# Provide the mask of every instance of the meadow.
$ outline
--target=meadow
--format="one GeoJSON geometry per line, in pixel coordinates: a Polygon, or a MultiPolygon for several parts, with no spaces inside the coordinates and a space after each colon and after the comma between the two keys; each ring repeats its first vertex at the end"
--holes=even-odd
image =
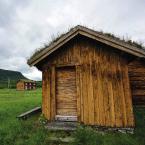
{"type": "Polygon", "coordinates": [[[134,133],[134,134],[112,133],[106,133],[102,135],[102,134],[98,133],[91,128],[89,127],[80,126],[76,131],[71,133],[57,132],[56,133],[46,130],[43,125],[39,123],[40,114],[34,115],[26,120],[17,120],[16,116],[37,106],[41,106],[41,89],[39,89],[32,91],[17,91],[14,89],[0,89],[0,145],[58,145],[56,144],[61,145],[63,144],[59,142],[53,143],[50,142],[49,138],[53,136],[58,137],[64,137],[69,135],[69,136],[74,138],[74,141],[69,145],[145,145],[145,108],[134,108],[136,123],[136,127],[134,133]]]}

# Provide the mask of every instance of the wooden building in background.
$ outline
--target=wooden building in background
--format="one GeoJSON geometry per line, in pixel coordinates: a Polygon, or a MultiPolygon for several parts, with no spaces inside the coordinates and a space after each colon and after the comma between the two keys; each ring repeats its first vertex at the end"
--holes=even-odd
{"type": "Polygon", "coordinates": [[[42,93],[42,111],[46,118],[51,121],[58,120],[68,121],[66,120],[77,121],[89,125],[93,125],[111,127],[134,127],[134,120],[132,100],[132,94],[128,72],[129,67],[128,67],[131,62],[137,59],[145,58],[145,51],[129,44],[121,41],[115,38],[110,37],[102,33],[94,31],[85,27],[81,26],[76,26],[67,33],[58,38],[47,47],[43,49],[33,56],[27,61],[30,66],[35,66],[42,71],[43,76],[42,93]]]}
{"type": "Polygon", "coordinates": [[[36,88],[36,82],[32,80],[25,79],[21,79],[17,82],[16,87],[16,89],[19,90],[35,90],[36,88]]]}

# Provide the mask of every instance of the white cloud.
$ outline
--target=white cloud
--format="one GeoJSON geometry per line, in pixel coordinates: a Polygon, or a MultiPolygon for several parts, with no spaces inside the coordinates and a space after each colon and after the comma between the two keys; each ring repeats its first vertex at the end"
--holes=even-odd
{"type": "Polygon", "coordinates": [[[7,69],[11,69],[21,71],[25,75],[30,78],[37,79],[41,79],[41,73],[35,69],[28,66],[26,62],[27,58],[31,55],[33,51],[41,46],[46,42],[50,40],[52,35],[57,35],[57,34],[65,31],[72,26],[80,24],[88,26],[97,30],[101,30],[114,33],[120,36],[126,35],[130,37],[134,40],[141,41],[145,43],[145,26],[144,28],[145,20],[145,8],[145,1],[143,0],[138,1],[134,0],[96,0],[54,0],[27,0],[23,1],[17,0],[0,0],[0,39],[1,37],[0,46],[0,68],[7,69]]]}
{"type": "Polygon", "coordinates": [[[30,79],[36,80],[40,80],[42,77],[42,73],[35,68],[33,66],[30,70],[22,74],[25,74],[23,75],[30,79]]]}

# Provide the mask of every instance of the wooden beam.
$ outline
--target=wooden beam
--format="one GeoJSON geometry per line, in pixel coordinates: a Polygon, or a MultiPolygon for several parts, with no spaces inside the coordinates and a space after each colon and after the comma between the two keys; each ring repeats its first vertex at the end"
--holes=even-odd
{"type": "Polygon", "coordinates": [[[52,66],[51,69],[51,120],[55,120],[56,110],[56,77],[55,66],[52,66]]]}
{"type": "Polygon", "coordinates": [[[80,96],[81,98],[80,93],[81,89],[80,91],[81,87],[80,89],[80,66],[76,66],[76,80],[77,94],[77,116],[79,123],[81,120],[80,116],[81,118],[81,101],[80,98],[81,100],[80,96]]]}

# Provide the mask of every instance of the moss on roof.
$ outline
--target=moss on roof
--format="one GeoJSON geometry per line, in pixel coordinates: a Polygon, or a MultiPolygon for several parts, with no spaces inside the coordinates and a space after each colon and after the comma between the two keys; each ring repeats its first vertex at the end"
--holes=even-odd
{"type": "MultiPolygon", "coordinates": [[[[93,31],[98,33],[104,36],[106,36],[115,40],[125,43],[138,48],[139,49],[144,49],[145,51],[145,46],[142,46],[144,45],[140,42],[137,42],[130,39],[121,38],[111,33],[105,33],[107,32],[93,30],[93,31]]],[[[78,26],[76,26],[72,28],[68,30],[68,31],[61,34],[57,34],[57,37],[53,37],[52,40],[51,39],[48,43],[44,44],[44,47],[39,48],[35,50],[35,51],[30,57],[28,60],[28,61],[30,60],[45,49],[49,47],[54,43],[56,42],[61,38],[72,30],[76,28],[78,26]]],[[[80,26],[88,29],[90,29],[85,26],[80,26]]]]}
{"type": "Polygon", "coordinates": [[[32,54],[28,60],[28,61],[32,58],[34,57],[48,47],[59,40],[59,39],[68,33],[73,29],[75,28],[72,28],[70,29],[66,32],[59,34],[57,34],[57,36],[51,38],[51,40],[49,42],[45,43],[43,47],[37,48],[36,49],[33,54],[32,54]]]}

